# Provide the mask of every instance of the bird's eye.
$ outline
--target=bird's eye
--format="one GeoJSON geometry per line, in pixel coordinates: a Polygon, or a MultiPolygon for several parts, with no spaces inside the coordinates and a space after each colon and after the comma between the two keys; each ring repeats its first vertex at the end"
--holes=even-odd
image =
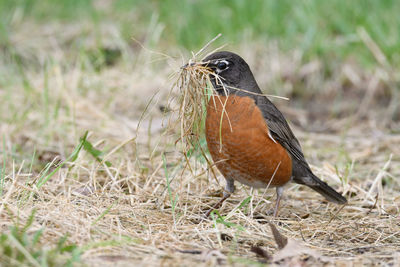
{"type": "Polygon", "coordinates": [[[223,61],[222,61],[217,64],[217,68],[220,70],[225,70],[226,69],[228,65],[227,62],[223,61]]]}

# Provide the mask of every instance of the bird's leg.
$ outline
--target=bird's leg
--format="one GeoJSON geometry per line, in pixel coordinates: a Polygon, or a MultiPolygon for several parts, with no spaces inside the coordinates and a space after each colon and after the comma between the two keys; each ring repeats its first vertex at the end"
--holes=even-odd
{"type": "Polygon", "coordinates": [[[279,208],[280,202],[283,192],[283,188],[282,186],[280,187],[276,187],[276,189],[277,197],[275,206],[273,216],[276,217],[277,217],[279,208]]]}
{"type": "Polygon", "coordinates": [[[222,199],[217,203],[209,210],[207,212],[204,216],[209,217],[210,213],[214,210],[220,208],[224,201],[230,197],[230,196],[234,191],[234,180],[230,178],[226,178],[226,184],[222,199]]]}

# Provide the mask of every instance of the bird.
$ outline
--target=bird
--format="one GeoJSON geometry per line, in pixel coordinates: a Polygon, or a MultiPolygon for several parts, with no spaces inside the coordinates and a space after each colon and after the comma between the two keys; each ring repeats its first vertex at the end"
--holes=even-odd
{"type": "Polygon", "coordinates": [[[209,152],[216,166],[227,182],[225,188],[222,199],[211,209],[206,213],[207,218],[214,209],[218,209],[226,199],[234,193],[236,181],[254,188],[263,188],[276,187],[276,201],[272,216],[277,216],[281,198],[286,184],[292,182],[309,187],[325,197],[328,201],[339,204],[347,204],[347,199],[314,174],[306,160],[299,142],[281,111],[264,95],[259,87],[249,66],[241,56],[229,51],[220,51],[213,53],[197,63],[209,71],[209,77],[214,90],[209,99],[206,110],[205,135],[209,152]]]}

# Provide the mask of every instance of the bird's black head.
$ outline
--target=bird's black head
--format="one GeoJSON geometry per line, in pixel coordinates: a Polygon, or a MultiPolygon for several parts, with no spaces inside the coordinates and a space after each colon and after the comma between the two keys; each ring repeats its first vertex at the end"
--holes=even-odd
{"type": "Polygon", "coordinates": [[[234,53],[226,51],[221,51],[212,54],[206,57],[203,61],[203,65],[208,68],[218,76],[221,78],[219,80],[214,76],[210,77],[214,87],[217,92],[222,95],[229,94],[237,94],[241,95],[247,91],[255,93],[261,93],[261,92],[247,63],[238,55],[234,53]]]}

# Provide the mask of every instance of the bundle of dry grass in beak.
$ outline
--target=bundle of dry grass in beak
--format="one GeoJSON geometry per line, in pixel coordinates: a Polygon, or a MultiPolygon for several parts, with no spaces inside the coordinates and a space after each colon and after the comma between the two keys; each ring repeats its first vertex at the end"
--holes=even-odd
{"type": "MultiPolygon", "coordinates": [[[[173,88],[177,88],[179,92],[178,102],[179,104],[178,115],[178,119],[180,130],[180,140],[183,144],[184,154],[187,158],[188,151],[193,149],[199,151],[210,165],[211,166],[200,143],[202,135],[204,137],[204,121],[206,113],[206,107],[210,96],[216,94],[212,87],[211,78],[213,78],[217,81],[221,82],[221,78],[207,66],[207,62],[205,62],[201,59],[198,58],[210,44],[220,37],[220,35],[218,35],[208,43],[190,59],[188,63],[182,66],[179,73],[176,81],[173,85],[173,88]]],[[[221,48],[219,48],[204,56],[205,59],[210,54],[221,48]]]]}
{"type": "Polygon", "coordinates": [[[199,136],[198,130],[201,130],[201,126],[205,113],[205,107],[210,96],[213,92],[210,81],[210,76],[215,74],[201,62],[196,62],[194,63],[189,63],[182,67],[182,70],[178,79],[176,88],[179,88],[180,93],[180,97],[179,101],[180,105],[179,112],[179,117],[181,125],[181,136],[184,140],[186,136],[190,138],[194,135],[199,136]]]}
{"type": "MultiPolygon", "coordinates": [[[[210,79],[214,74],[210,69],[205,66],[204,62],[191,60],[191,61],[182,67],[177,80],[174,86],[179,89],[179,96],[178,101],[179,105],[178,118],[178,122],[180,125],[180,140],[183,144],[183,154],[187,157],[189,151],[194,149],[199,151],[208,162],[205,152],[201,144],[201,139],[204,134],[204,121],[206,114],[206,107],[209,97],[214,93],[211,84],[210,79]]],[[[188,158],[186,158],[187,162],[189,163],[188,158]]]]}

